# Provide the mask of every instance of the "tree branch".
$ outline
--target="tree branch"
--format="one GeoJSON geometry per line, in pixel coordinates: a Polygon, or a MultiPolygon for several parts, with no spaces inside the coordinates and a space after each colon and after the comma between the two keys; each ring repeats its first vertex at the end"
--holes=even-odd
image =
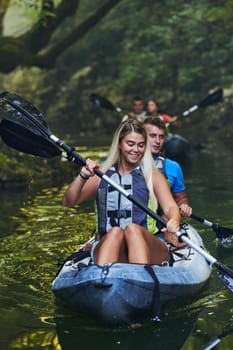
{"type": "Polygon", "coordinates": [[[46,49],[46,46],[49,42],[54,31],[62,22],[66,18],[72,15],[76,12],[81,0],[63,0],[57,8],[54,8],[52,0],[50,1],[47,0],[43,2],[44,10],[48,11],[51,15],[45,15],[44,21],[40,21],[28,32],[20,37],[15,38],[11,37],[0,37],[0,45],[1,49],[0,62],[0,72],[8,73],[15,69],[18,65],[31,67],[33,65],[42,68],[53,68],[56,58],[68,48],[79,40],[108,14],[112,8],[119,4],[123,0],[109,0],[92,15],[88,18],[68,35],[59,43],[46,51],[46,49]],[[43,54],[38,54],[43,48],[45,51],[43,54]]]}
{"type": "Polygon", "coordinates": [[[41,13],[43,17],[41,19],[31,30],[21,37],[21,41],[26,45],[31,52],[38,52],[42,49],[48,44],[55,29],[68,17],[72,16],[77,10],[80,4],[80,0],[63,0],[56,9],[54,6],[54,0],[45,0],[42,4],[42,9],[41,13]]]}
{"type": "Polygon", "coordinates": [[[98,23],[100,22],[102,18],[108,14],[112,8],[119,4],[123,0],[110,0],[100,8],[91,16],[87,19],[79,26],[75,29],[65,38],[61,42],[54,46],[49,50],[45,53],[38,57],[37,65],[41,67],[51,67],[51,63],[52,65],[56,59],[64,50],[68,48],[79,40],[98,23]]]}

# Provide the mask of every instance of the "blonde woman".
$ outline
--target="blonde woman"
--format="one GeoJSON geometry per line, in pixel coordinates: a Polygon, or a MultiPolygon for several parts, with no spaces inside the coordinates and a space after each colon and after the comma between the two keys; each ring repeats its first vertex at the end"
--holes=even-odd
{"type": "Polygon", "coordinates": [[[115,133],[108,157],[101,170],[115,182],[122,186],[138,200],[155,211],[159,203],[168,220],[166,227],[162,229],[162,240],[160,234],[156,237],[157,229],[154,220],[148,217],[146,213],[121,194],[106,182],[94,174],[94,168],[99,166],[95,161],[88,159],[78,175],[65,191],[62,201],[63,205],[68,206],[78,205],[88,198],[96,196],[99,240],[92,248],[92,253],[95,263],[100,264],[115,262],[124,262],[160,265],[164,261],[169,261],[169,250],[165,240],[177,246],[181,245],[174,233],[179,229],[180,221],[179,209],[172,196],[166,179],[155,167],[151,154],[147,133],[142,123],[136,120],[128,120],[120,124],[115,133]]]}

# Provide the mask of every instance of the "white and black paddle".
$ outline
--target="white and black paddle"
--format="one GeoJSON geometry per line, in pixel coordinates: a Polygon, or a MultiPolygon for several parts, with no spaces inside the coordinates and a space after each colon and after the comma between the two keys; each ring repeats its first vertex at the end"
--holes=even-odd
{"type": "Polygon", "coordinates": [[[200,217],[194,214],[193,213],[190,217],[195,220],[199,222],[212,229],[215,233],[218,240],[221,245],[227,248],[231,248],[233,245],[233,229],[231,228],[224,227],[218,224],[219,223],[214,223],[205,218],[200,217]]]}
{"type": "MultiPolygon", "coordinates": [[[[192,106],[186,110],[177,117],[177,119],[180,119],[188,116],[192,113],[196,111],[200,108],[204,108],[219,102],[222,100],[223,96],[223,90],[220,88],[209,94],[202,100],[198,103],[192,106]]],[[[96,106],[101,107],[105,109],[111,110],[116,112],[121,113],[124,109],[114,104],[109,100],[103,96],[100,95],[93,92],[90,96],[90,100],[93,105],[96,106]]]]}
{"type": "MultiPolygon", "coordinates": [[[[0,126],[0,134],[4,142],[9,146],[20,150],[26,153],[42,156],[49,157],[60,155],[62,150],[66,152],[69,160],[73,161],[82,165],[86,165],[86,161],[80,155],[76,153],[74,149],[66,144],[51,132],[43,115],[32,104],[21,97],[8,92],[4,92],[0,94],[0,115],[1,119],[0,126]],[[35,143],[37,143],[38,153],[36,150],[35,143]],[[31,152],[31,146],[33,146],[33,150],[31,152]],[[54,144],[54,150],[52,147],[54,144]]],[[[233,292],[233,270],[223,264],[189,239],[183,229],[175,233],[177,237],[202,256],[212,265],[216,267],[223,282],[226,287],[233,292]]],[[[158,215],[134,197],[123,188],[98,169],[95,169],[95,174],[107,182],[123,195],[143,210],[149,215],[164,226],[166,226],[166,222],[158,215]]]]}
{"type": "Polygon", "coordinates": [[[115,105],[110,101],[103,96],[102,96],[98,94],[92,93],[90,96],[90,100],[93,105],[99,107],[110,110],[115,111],[119,113],[120,113],[124,110],[122,108],[115,105]]]}
{"type": "Polygon", "coordinates": [[[192,113],[196,111],[200,108],[203,108],[211,105],[221,101],[223,97],[223,90],[220,88],[219,88],[205,97],[205,98],[198,103],[194,105],[186,110],[179,116],[178,115],[178,119],[189,116],[192,113]]]}

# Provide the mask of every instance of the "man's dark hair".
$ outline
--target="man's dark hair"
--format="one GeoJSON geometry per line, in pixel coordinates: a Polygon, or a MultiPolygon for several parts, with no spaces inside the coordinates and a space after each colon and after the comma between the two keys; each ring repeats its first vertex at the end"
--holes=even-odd
{"type": "Polygon", "coordinates": [[[162,129],[166,131],[166,127],[164,122],[158,117],[153,117],[153,116],[151,117],[150,116],[146,117],[143,121],[143,124],[146,125],[152,125],[158,127],[160,129],[162,129]]]}
{"type": "Polygon", "coordinates": [[[142,99],[140,96],[134,96],[132,100],[133,102],[136,101],[142,101],[144,103],[143,97],[142,99]]]}

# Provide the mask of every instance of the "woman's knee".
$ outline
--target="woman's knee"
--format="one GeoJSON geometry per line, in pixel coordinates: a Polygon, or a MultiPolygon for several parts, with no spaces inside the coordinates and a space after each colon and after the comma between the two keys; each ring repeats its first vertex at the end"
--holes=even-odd
{"type": "Polygon", "coordinates": [[[124,232],[120,227],[116,226],[117,227],[114,227],[106,234],[106,238],[116,241],[119,241],[120,242],[124,240],[124,232]]]}
{"type": "Polygon", "coordinates": [[[132,223],[128,225],[127,226],[124,231],[125,237],[127,240],[132,239],[134,239],[140,235],[142,235],[142,230],[140,226],[134,223],[132,223]]]}
{"type": "Polygon", "coordinates": [[[140,226],[139,225],[134,223],[131,223],[127,225],[124,230],[126,232],[134,232],[140,229],[140,226]]]}

